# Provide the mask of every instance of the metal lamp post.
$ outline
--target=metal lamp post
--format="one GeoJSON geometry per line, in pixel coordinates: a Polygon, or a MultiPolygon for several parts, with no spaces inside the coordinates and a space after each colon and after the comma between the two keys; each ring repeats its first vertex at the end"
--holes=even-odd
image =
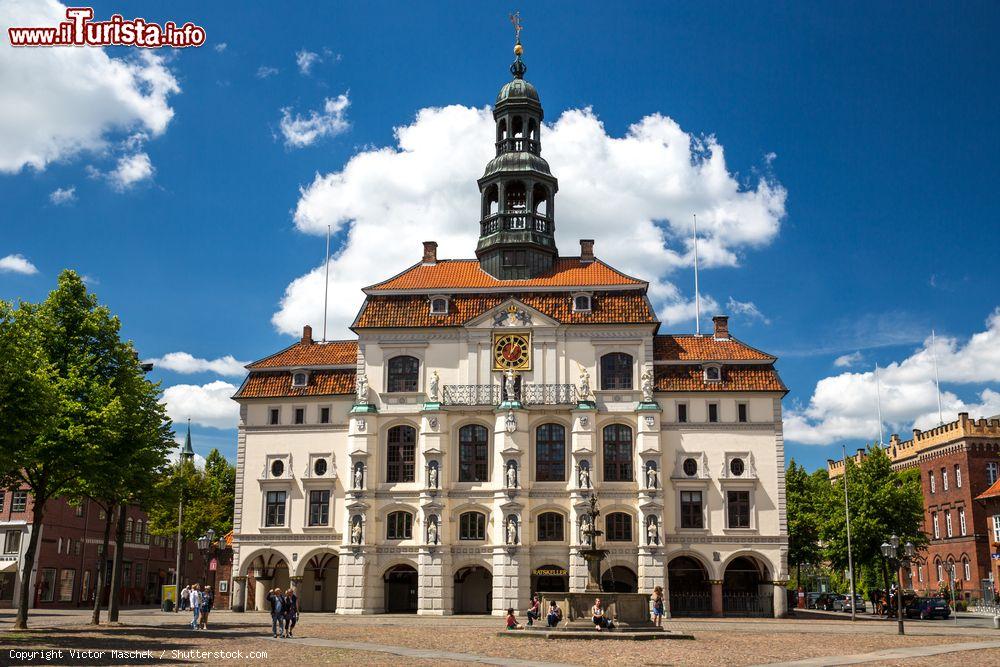
{"type": "Polygon", "coordinates": [[[949,581],[951,597],[951,604],[955,618],[956,625],[958,625],[957,605],[955,595],[956,564],[953,560],[948,563],[949,575],[949,581]]]}
{"type": "MultiPolygon", "coordinates": [[[[881,546],[881,551],[886,560],[893,564],[896,570],[896,574],[899,588],[898,589],[896,598],[898,631],[898,635],[904,635],[903,604],[903,592],[902,579],[899,572],[901,563],[904,559],[906,554],[900,551],[900,545],[898,536],[893,533],[888,542],[884,542],[881,546]]],[[[905,549],[913,545],[909,542],[905,549]]]]}
{"type": "MultiPolygon", "coordinates": [[[[213,545],[216,534],[214,530],[209,528],[204,535],[197,539],[197,546],[203,557],[203,560],[207,562],[209,556],[213,550],[213,545]]],[[[212,581],[211,585],[214,594],[215,580],[215,572],[213,569],[212,574],[212,581]]]]}

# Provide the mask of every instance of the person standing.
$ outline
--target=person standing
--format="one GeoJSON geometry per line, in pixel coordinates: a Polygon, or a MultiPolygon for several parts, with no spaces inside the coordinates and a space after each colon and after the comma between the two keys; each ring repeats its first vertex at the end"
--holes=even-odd
{"type": "Polygon", "coordinates": [[[191,590],[190,585],[186,585],[180,593],[179,606],[179,610],[183,611],[187,609],[190,601],[190,596],[191,590]]]}
{"type": "Polygon", "coordinates": [[[278,638],[280,632],[283,637],[283,597],[279,588],[276,588],[268,593],[267,599],[270,605],[272,621],[272,633],[274,638],[278,638]]]}
{"type": "Polygon", "coordinates": [[[193,611],[192,618],[190,625],[192,629],[198,629],[198,625],[201,601],[202,596],[199,584],[195,583],[192,587],[189,597],[190,605],[193,611]]]}
{"type": "Polygon", "coordinates": [[[200,606],[199,625],[200,629],[207,630],[207,624],[210,611],[211,612],[214,600],[214,596],[211,586],[206,586],[204,592],[203,590],[200,606]]]}
{"type": "Polygon", "coordinates": [[[664,613],[664,601],[663,590],[661,586],[655,586],[654,589],[652,599],[652,619],[655,626],[662,627],[662,621],[664,613]]]}
{"type": "Polygon", "coordinates": [[[297,622],[298,615],[297,596],[293,588],[288,588],[284,597],[284,620],[285,638],[292,638],[292,632],[297,622]]]}

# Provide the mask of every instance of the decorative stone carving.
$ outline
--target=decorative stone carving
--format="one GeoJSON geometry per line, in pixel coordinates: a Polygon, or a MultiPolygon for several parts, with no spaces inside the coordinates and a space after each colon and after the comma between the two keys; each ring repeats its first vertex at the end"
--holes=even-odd
{"type": "Polygon", "coordinates": [[[591,394],[590,375],[586,368],[579,364],[579,370],[580,372],[578,384],[578,396],[580,400],[588,400],[591,394]]]}
{"type": "Polygon", "coordinates": [[[517,375],[516,372],[511,369],[507,369],[504,373],[505,390],[506,400],[510,402],[517,401],[518,399],[516,392],[516,379],[517,375]]]}
{"type": "Polygon", "coordinates": [[[580,488],[590,488],[591,484],[589,466],[588,461],[581,461],[579,469],[579,484],[580,488]]]}
{"type": "Polygon", "coordinates": [[[646,481],[647,489],[653,489],[657,488],[657,471],[654,462],[648,462],[646,469],[646,481]]]}
{"type": "Polygon", "coordinates": [[[367,404],[368,384],[366,375],[362,373],[358,373],[356,381],[356,402],[359,404],[367,404]]]}
{"type": "Polygon", "coordinates": [[[654,376],[651,368],[647,368],[642,374],[640,380],[640,385],[642,393],[642,398],[643,402],[650,403],[653,401],[654,381],[654,376]]]}
{"type": "Polygon", "coordinates": [[[517,429],[517,421],[516,416],[513,410],[508,410],[505,420],[505,431],[509,433],[514,433],[517,429]]]}
{"type": "Polygon", "coordinates": [[[363,464],[359,462],[355,465],[353,479],[354,489],[359,490],[363,489],[363,464]]]}
{"type": "Polygon", "coordinates": [[[583,428],[587,428],[589,424],[589,417],[585,415],[584,415],[579,418],[580,426],[583,428]]]}
{"type": "Polygon", "coordinates": [[[653,546],[657,545],[659,540],[657,520],[655,516],[649,516],[647,522],[647,544],[653,546]]]}
{"type": "Polygon", "coordinates": [[[645,418],[645,423],[648,429],[649,428],[653,428],[655,425],[655,418],[651,415],[646,415],[645,418]]]}
{"type": "Polygon", "coordinates": [[[514,545],[518,543],[518,530],[516,517],[509,516],[506,525],[506,544],[510,545],[514,545]]]}
{"type": "Polygon", "coordinates": [[[438,525],[436,516],[433,516],[429,519],[427,531],[427,540],[428,544],[434,545],[438,543],[438,525]]]}
{"type": "Polygon", "coordinates": [[[438,372],[436,370],[432,372],[429,384],[429,400],[432,402],[437,402],[439,394],[440,380],[438,372]]]}
{"type": "Polygon", "coordinates": [[[357,431],[362,432],[366,432],[366,420],[363,418],[357,418],[355,421],[357,431]]]}
{"type": "Polygon", "coordinates": [[[581,544],[589,544],[591,524],[590,517],[588,514],[583,514],[580,519],[580,535],[579,540],[581,544]]]}
{"type": "Polygon", "coordinates": [[[439,424],[438,418],[434,417],[430,417],[428,420],[428,424],[432,431],[437,431],[439,424]]]}
{"type": "Polygon", "coordinates": [[[506,475],[506,484],[507,488],[517,488],[517,470],[515,461],[510,461],[507,466],[506,475]]]}
{"type": "Polygon", "coordinates": [[[438,488],[438,466],[436,461],[432,461],[428,467],[428,488],[434,489],[438,488]]]}
{"type": "Polygon", "coordinates": [[[354,519],[351,531],[351,543],[358,545],[362,544],[363,535],[362,532],[362,520],[360,516],[355,516],[354,519]]]}

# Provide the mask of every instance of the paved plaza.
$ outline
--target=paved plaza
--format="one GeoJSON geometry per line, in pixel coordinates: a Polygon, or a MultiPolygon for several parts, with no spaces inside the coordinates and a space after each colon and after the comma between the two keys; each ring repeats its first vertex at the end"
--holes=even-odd
{"type": "Polygon", "coordinates": [[[455,664],[520,665],[803,665],[812,666],[862,664],[883,665],[1000,664],[1000,633],[986,627],[986,619],[963,619],[958,626],[947,622],[908,622],[906,637],[897,637],[895,623],[863,617],[853,624],[845,617],[810,614],[806,619],[693,619],[668,622],[666,627],[695,635],[695,641],[642,642],[625,644],[618,642],[515,640],[496,636],[503,619],[484,616],[433,617],[405,615],[342,617],[329,614],[302,614],[295,639],[272,639],[268,615],[260,613],[213,612],[212,630],[196,632],[186,628],[187,614],[169,614],[154,610],[125,610],[120,626],[88,627],[86,611],[43,611],[33,616],[28,632],[11,631],[12,614],[6,610],[0,614],[0,665],[42,664],[87,665],[224,663],[253,665],[272,660],[291,665],[372,664],[450,665],[455,664]],[[61,650],[63,655],[34,653],[46,650],[61,650]],[[70,651],[96,652],[81,656],[70,651]]]}

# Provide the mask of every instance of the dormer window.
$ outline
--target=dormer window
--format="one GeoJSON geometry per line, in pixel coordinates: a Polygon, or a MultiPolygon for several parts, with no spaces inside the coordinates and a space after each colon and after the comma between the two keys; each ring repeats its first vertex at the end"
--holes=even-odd
{"type": "Polygon", "coordinates": [[[444,315],[448,313],[449,302],[447,297],[441,296],[435,296],[430,299],[430,313],[434,315],[444,315]]]}
{"type": "Polygon", "coordinates": [[[704,378],[706,382],[717,382],[721,381],[721,367],[718,365],[708,365],[704,367],[704,378]]]}
{"type": "Polygon", "coordinates": [[[592,297],[588,294],[575,294],[573,297],[573,312],[590,312],[592,309],[592,297]]]}
{"type": "Polygon", "coordinates": [[[306,387],[308,383],[308,374],[304,371],[296,371],[292,373],[292,387],[299,388],[306,387]]]}

